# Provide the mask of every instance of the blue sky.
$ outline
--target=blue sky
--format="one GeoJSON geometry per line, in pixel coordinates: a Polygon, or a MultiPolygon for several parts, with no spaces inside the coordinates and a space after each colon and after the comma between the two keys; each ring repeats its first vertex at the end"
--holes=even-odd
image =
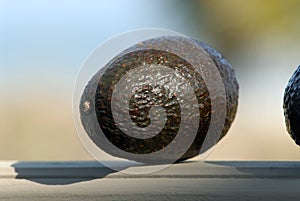
{"type": "Polygon", "coordinates": [[[0,1],[0,73],[10,74],[25,73],[29,75],[33,75],[37,72],[60,72],[77,73],[81,64],[89,53],[99,44],[117,34],[134,29],[152,27],[157,27],[170,29],[181,32],[184,30],[189,31],[185,26],[184,12],[176,13],[176,1],[161,1],[157,0],[151,1],[141,0],[121,1],[53,1],[10,1],[0,1]]]}

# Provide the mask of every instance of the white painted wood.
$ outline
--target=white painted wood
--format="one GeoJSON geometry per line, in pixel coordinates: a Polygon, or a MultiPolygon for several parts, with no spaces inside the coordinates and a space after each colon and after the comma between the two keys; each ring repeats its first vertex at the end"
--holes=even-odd
{"type": "Polygon", "coordinates": [[[175,164],[159,172],[143,175],[131,175],[115,172],[107,168],[96,162],[0,162],[0,200],[117,200],[203,200],[207,201],[230,200],[277,200],[291,200],[300,201],[300,162],[254,162],[214,161],[198,162],[192,161],[184,163],[175,164]]]}

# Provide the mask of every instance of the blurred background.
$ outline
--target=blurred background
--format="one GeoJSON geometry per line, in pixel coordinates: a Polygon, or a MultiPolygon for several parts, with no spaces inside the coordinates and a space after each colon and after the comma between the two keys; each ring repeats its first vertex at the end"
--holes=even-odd
{"type": "Polygon", "coordinates": [[[207,1],[151,0],[69,1],[32,1],[0,0],[0,160],[90,160],[91,158],[79,141],[73,121],[72,110],[72,93],[75,80],[81,65],[90,52],[100,44],[115,35],[135,29],[146,28],[160,28],[169,29],[206,42],[224,54],[234,67],[240,84],[240,93],[238,113],[234,123],[228,134],[216,147],[208,159],[213,160],[300,160],[300,148],[296,146],[287,133],[285,128],[282,105],[284,89],[293,72],[300,63],[300,1],[287,0],[229,0],[223,1],[213,0],[207,1]]]}

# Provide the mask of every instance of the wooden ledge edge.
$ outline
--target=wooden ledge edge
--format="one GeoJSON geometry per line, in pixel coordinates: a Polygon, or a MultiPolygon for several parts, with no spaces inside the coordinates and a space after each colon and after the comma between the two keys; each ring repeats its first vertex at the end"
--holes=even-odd
{"type": "MultiPolygon", "coordinates": [[[[172,165],[160,171],[149,174],[127,174],[110,169],[96,161],[83,161],[37,162],[15,161],[0,161],[0,178],[24,179],[37,178],[57,178],[61,179],[80,178],[192,178],[257,178],[300,178],[300,161],[204,161],[189,161],[172,165]]],[[[125,166],[123,165],[125,164],[115,163],[115,167],[120,166],[125,169],[130,168],[134,173],[135,167],[137,171],[140,166],[133,167],[125,166]]]]}

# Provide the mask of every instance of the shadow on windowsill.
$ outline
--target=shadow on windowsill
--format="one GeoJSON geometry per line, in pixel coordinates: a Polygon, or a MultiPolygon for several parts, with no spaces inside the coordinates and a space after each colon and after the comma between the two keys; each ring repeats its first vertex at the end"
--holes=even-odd
{"type": "MultiPolygon", "coordinates": [[[[38,183],[48,185],[65,185],[94,180],[103,178],[110,174],[116,173],[117,171],[107,167],[96,161],[80,161],[76,162],[17,162],[11,165],[14,169],[17,174],[16,177],[18,179],[24,179],[38,183]]],[[[128,168],[128,165],[123,165],[122,169],[128,168]]]]}

